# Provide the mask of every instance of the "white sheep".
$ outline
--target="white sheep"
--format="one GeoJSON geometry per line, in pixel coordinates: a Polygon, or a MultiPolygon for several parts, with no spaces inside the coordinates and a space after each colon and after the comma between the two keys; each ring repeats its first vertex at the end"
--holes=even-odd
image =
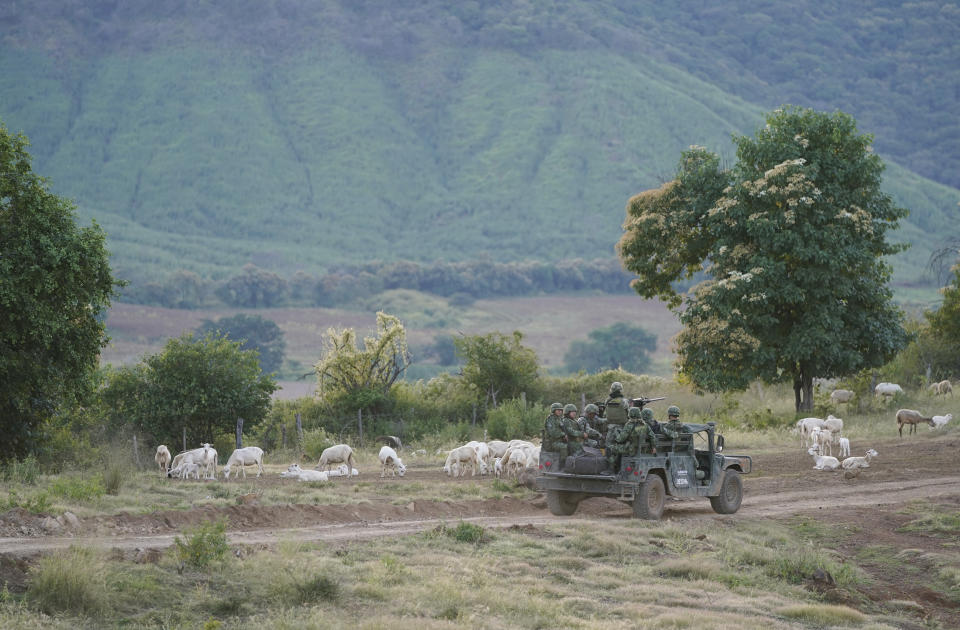
{"type": "Polygon", "coordinates": [[[473,448],[476,450],[480,466],[480,474],[484,475],[488,473],[490,468],[490,459],[491,453],[489,447],[485,442],[471,441],[464,445],[473,448]]]}
{"type": "Polygon", "coordinates": [[[169,468],[171,460],[171,455],[168,449],[165,445],[161,444],[157,448],[155,455],[155,460],[160,470],[161,474],[166,474],[169,468]]]}
{"type": "Polygon", "coordinates": [[[897,384],[884,382],[878,383],[874,389],[875,396],[892,397],[898,394],[903,394],[903,389],[897,384]]]}
{"type": "Polygon", "coordinates": [[[359,471],[355,468],[349,469],[346,464],[339,464],[336,468],[329,471],[327,473],[329,477],[352,476],[359,476],[359,471]]]}
{"type": "Polygon", "coordinates": [[[476,450],[468,446],[462,446],[451,450],[448,454],[443,469],[448,475],[455,476],[464,476],[468,465],[471,471],[471,476],[475,476],[476,472],[480,468],[479,461],[476,450]]]}
{"type": "Polygon", "coordinates": [[[840,462],[836,457],[819,455],[814,447],[812,447],[808,450],[808,454],[814,457],[815,465],[813,470],[820,470],[833,471],[840,467],[840,462]]]}
{"type": "Polygon", "coordinates": [[[801,446],[808,447],[813,429],[817,428],[818,429],[823,427],[825,422],[823,419],[812,417],[808,417],[797,421],[796,426],[799,432],[801,440],[801,446]]]}
{"type": "Polygon", "coordinates": [[[198,463],[202,459],[203,447],[178,453],[173,459],[168,470],[167,476],[171,477],[178,476],[171,473],[175,469],[180,469],[183,463],[188,462],[198,463]]]}
{"type": "Polygon", "coordinates": [[[391,476],[395,476],[398,474],[403,478],[406,468],[394,449],[385,445],[380,450],[378,456],[381,463],[381,478],[385,477],[388,467],[391,472],[391,476]]]}
{"type": "MultiPolygon", "coordinates": [[[[262,463],[263,455],[263,450],[255,445],[234,450],[223,468],[224,478],[228,480],[233,466],[239,466],[245,480],[245,465],[255,465],[258,467],[257,478],[259,478],[263,472],[263,467],[262,463]]],[[[235,473],[235,477],[239,475],[235,473]]]]}
{"type": "Polygon", "coordinates": [[[856,396],[852,390],[838,389],[830,393],[830,399],[834,404],[848,403],[856,396]]]}
{"type": "Polygon", "coordinates": [[[850,448],[849,439],[841,436],[838,440],[840,452],[840,457],[846,457],[850,455],[850,448]]]}
{"type": "Polygon", "coordinates": [[[869,463],[872,457],[877,457],[878,454],[873,448],[866,450],[866,455],[863,457],[849,457],[843,460],[841,464],[842,468],[846,469],[863,468],[869,468],[869,463]]]}
{"type": "Polygon", "coordinates": [[[896,419],[898,424],[900,438],[902,435],[902,429],[905,424],[909,425],[908,435],[914,433],[919,423],[927,423],[933,428],[935,425],[931,417],[924,417],[919,411],[910,409],[899,409],[896,415],[896,419]]]}
{"type": "Polygon", "coordinates": [[[311,482],[317,481],[322,482],[327,482],[329,478],[327,471],[308,470],[304,470],[297,464],[291,464],[286,472],[280,473],[281,478],[296,478],[298,481],[311,482]]]}
{"type": "Polygon", "coordinates": [[[218,461],[218,452],[208,443],[203,443],[199,459],[197,462],[204,471],[204,479],[215,479],[216,473],[216,468],[218,461]]]}
{"type": "Polygon", "coordinates": [[[945,415],[936,415],[932,416],[932,423],[931,428],[935,428],[938,429],[943,427],[952,420],[952,413],[949,413],[945,415]]]}
{"type": "Polygon", "coordinates": [[[200,477],[200,466],[194,461],[185,459],[176,466],[170,469],[168,473],[168,477],[180,478],[181,480],[186,479],[192,474],[198,481],[200,477]]]}
{"type": "Polygon", "coordinates": [[[835,417],[831,413],[824,422],[823,428],[830,430],[834,435],[834,437],[839,437],[839,435],[842,431],[844,424],[842,419],[835,417]]]}
{"type": "Polygon", "coordinates": [[[949,380],[943,380],[935,385],[936,389],[935,394],[940,395],[945,395],[949,393],[952,397],[952,386],[949,380]]]}
{"type": "Polygon", "coordinates": [[[509,445],[509,443],[504,441],[498,440],[487,441],[487,445],[490,452],[491,457],[494,458],[502,457],[509,445]]]}
{"type": "Polygon", "coordinates": [[[494,458],[493,467],[494,475],[499,478],[503,476],[503,470],[502,459],[503,458],[499,457],[494,458]]]}
{"type": "Polygon", "coordinates": [[[344,463],[351,469],[355,468],[354,461],[354,453],[352,448],[346,444],[339,444],[327,448],[321,454],[320,460],[315,468],[319,469],[324,466],[328,471],[332,463],[344,463]]]}

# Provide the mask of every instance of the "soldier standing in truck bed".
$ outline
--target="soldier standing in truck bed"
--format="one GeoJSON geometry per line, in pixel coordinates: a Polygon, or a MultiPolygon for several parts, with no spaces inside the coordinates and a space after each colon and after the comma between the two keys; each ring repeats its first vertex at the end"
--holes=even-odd
{"type": "Polygon", "coordinates": [[[605,430],[608,434],[613,426],[619,427],[625,424],[627,420],[627,412],[629,405],[629,399],[624,396],[623,391],[623,385],[619,382],[613,382],[610,387],[610,394],[605,404],[604,425],[605,430]]]}
{"type": "Polygon", "coordinates": [[[588,435],[584,445],[596,448],[600,446],[600,442],[603,437],[601,433],[594,428],[597,423],[597,415],[599,410],[596,404],[590,403],[585,406],[584,411],[584,415],[577,419],[578,427],[588,435]]]}
{"type": "Polygon", "coordinates": [[[544,432],[542,439],[542,448],[544,451],[557,452],[559,455],[559,461],[564,461],[567,455],[567,445],[565,439],[565,434],[562,427],[563,421],[563,404],[556,402],[551,405],[551,410],[550,415],[545,419],[544,432]]]}
{"type": "Polygon", "coordinates": [[[676,439],[679,435],[681,433],[686,431],[684,424],[680,422],[680,409],[676,406],[672,406],[667,409],[668,422],[661,425],[663,433],[669,437],[676,439]]]}

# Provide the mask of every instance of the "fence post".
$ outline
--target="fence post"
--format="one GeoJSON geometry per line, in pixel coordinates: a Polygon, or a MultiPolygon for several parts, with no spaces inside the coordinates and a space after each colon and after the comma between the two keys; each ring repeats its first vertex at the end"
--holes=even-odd
{"type": "Polygon", "coordinates": [[[363,447],[363,432],[362,413],[362,409],[358,409],[358,422],[359,444],[362,449],[363,447]]]}
{"type": "Polygon", "coordinates": [[[236,434],[236,448],[238,449],[242,448],[242,429],[244,421],[241,417],[237,417],[236,434]]]}
{"type": "Polygon", "coordinates": [[[134,433],[133,438],[133,444],[134,458],[136,465],[138,469],[141,467],[138,446],[137,441],[137,437],[134,433]]]}
{"type": "Polygon", "coordinates": [[[303,453],[303,434],[301,414],[298,412],[295,416],[296,420],[296,424],[298,440],[298,459],[302,459],[303,453]]]}
{"type": "Polygon", "coordinates": [[[586,405],[586,401],[585,394],[584,392],[581,392],[581,405],[580,409],[582,410],[586,405]]]}
{"type": "Polygon", "coordinates": [[[187,449],[186,428],[184,425],[183,430],[183,451],[184,453],[187,449]]]}
{"type": "Polygon", "coordinates": [[[282,445],[282,449],[286,450],[286,431],[285,424],[282,423],[281,426],[282,445]]]}

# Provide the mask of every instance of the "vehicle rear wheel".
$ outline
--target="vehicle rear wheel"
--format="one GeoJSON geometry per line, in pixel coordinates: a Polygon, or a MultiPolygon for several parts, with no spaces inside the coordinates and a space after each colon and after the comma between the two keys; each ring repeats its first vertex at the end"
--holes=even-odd
{"type": "Polygon", "coordinates": [[[635,517],[650,520],[660,520],[664,510],[666,493],[663,481],[657,474],[651,474],[644,483],[639,486],[638,490],[633,502],[633,513],[635,517]]]}
{"type": "Polygon", "coordinates": [[[724,478],[719,494],[714,497],[710,497],[712,508],[719,514],[732,514],[738,511],[742,501],[743,491],[743,487],[742,480],[738,471],[733,469],[729,469],[725,471],[724,478]]]}
{"type": "Polygon", "coordinates": [[[568,516],[574,514],[577,509],[580,499],[576,494],[557,490],[548,490],[546,494],[548,508],[552,514],[559,516],[568,516]]]}

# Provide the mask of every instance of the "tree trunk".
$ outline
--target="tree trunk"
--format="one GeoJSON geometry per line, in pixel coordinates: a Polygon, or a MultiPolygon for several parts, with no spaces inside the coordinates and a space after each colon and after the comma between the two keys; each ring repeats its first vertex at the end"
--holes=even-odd
{"type": "Polygon", "coordinates": [[[801,390],[802,382],[800,376],[795,372],[793,381],[793,385],[795,396],[795,411],[799,412],[801,409],[801,390]]]}

